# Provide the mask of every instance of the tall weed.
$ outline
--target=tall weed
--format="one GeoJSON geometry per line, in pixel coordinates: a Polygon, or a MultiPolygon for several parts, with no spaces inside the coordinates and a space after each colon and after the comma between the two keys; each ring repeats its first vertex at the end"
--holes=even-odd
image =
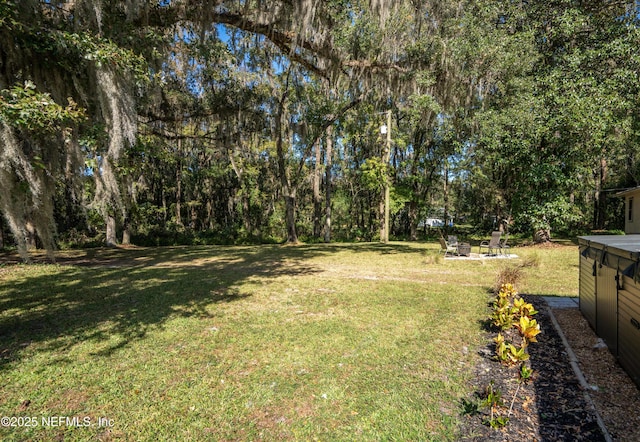
{"type": "Polygon", "coordinates": [[[516,264],[508,264],[498,271],[493,288],[493,292],[497,294],[503,285],[510,284],[513,286],[519,286],[525,275],[525,269],[539,267],[540,263],[540,257],[535,253],[524,258],[523,261],[516,264]]]}

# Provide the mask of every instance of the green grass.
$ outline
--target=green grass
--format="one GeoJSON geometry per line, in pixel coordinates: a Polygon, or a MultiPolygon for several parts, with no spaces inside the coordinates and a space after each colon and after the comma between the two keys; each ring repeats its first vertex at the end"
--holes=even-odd
{"type": "MultiPolygon", "coordinates": [[[[92,258],[100,266],[22,265],[0,267],[0,416],[35,417],[38,427],[0,428],[1,440],[289,440],[456,440],[461,398],[466,397],[476,351],[482,343],[482,320],[487,316],[488,293],[500,268],[516,261],[443,261],[435,244],[390,243],[297,246],[205,247],[117,250],[67,251],[60,260],[92,258]],[[94,426],[43,425],[51,416],[88,418],[94,426]],[[96,426],[98,418],[108,418],[113,426],[96,426]]],[[[577,296],[577,250],[576,246],[547,249],[516,248],[514,252],[526,258],[535,255],[536,266],[527,268],[520,292],[565,296],[577,296]]]]}

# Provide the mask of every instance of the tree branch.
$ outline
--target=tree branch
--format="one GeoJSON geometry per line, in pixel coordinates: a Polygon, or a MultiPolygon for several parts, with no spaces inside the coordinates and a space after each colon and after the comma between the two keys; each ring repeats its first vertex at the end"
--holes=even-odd
{"type": "Polygon", "coordinates": [[[310,155],[311,149],[318,141],[329,127],[349,110],[361,103],[363,96],[361,95],[345,105],[334,114],[329,115],[325,120],[313,138],[307,145],[305,152],[299,164],[296,177],[297,175],[299,177],[304,166],[304,162],[310,155]]]}
{"type": "Polygon", "coordinates": [[[251,20],[239,13],[234,13],[225,12],[221,13],[213,13],[211,17],[213,21],[220,24],[225,24],[246,31],[262,35],[268,39],[291,58],[295,62],[299,63],[309,70],[324,78],[328,78],[328,74],[327,70],[320,67],[305,58],[294,50],[296,46],[300,47],[315,55],[334,61],[339,60],[339,57],[331,52],[330,48],[322,47],[309,40],[300,38],[295,32],[278,30],[273,24],[259,23],[251,20]]]}

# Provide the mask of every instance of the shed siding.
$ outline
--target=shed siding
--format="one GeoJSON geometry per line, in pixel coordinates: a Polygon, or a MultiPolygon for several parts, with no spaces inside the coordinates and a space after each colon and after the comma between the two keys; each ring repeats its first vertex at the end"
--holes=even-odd
{"type": "Polygon", "coordinates": [[[625,234],[636,234],[640,233],[640,189],[635,189],[625,194],[625,234]]]}
{"type": "Polygon", "coordinates": [[[610,351],[617,356],[617,283],[615,278],[617,274],[617,270],[606,266],[601,267],[597,264],[596,291],[596,332],[606,343],[610,351]]]}
{"type": "Polygon", "coordinates": [[[625,276],[623,279],[623,289],[619,291],[618,300],[618,358],[621,365],[634,381],[638,385],[640,385],[640,286],[632,279],[625,276]]]}
{"type": "Polygon", "coordinates": [[[593,268],[595,260],[589,258],[584,256],[580,256],[579,285],[579,294],[580,310],[590,325],[595,331],[596,327],[596,286],[595,284],[596,278],[593,274],[593,268]]]}
{"type": "MultiPolygon", "coordinates": [[[[610,350],[633,380],[640,388],[640,235],[617,235],[615,236],[585,236],[579,238],[580,252],[580,310],[595,331],[606,343],[610,350]],[[618,275],[619,281],[615,280],[618,275]]],[[[634,207],[632,216],[640,218],[640,196],[637,196],[638,207],[634,207]]],[[[627,197],[632,192],[624,192],[627,197]]]]}

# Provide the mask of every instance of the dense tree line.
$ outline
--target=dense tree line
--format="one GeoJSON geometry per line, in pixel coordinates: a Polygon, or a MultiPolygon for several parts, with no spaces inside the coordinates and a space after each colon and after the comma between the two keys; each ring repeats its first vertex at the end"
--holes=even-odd
{"type": "Polygon", "coordinates": [[[638,185],[640,60],[639,5],[634,1],[371,0],[367,1],[143,0],[96,1],[0,0],[0,180],[1,242],[15,242],[26,259],[28,247],[39,245],[52,252],[59,243],[101,242],[150,244],[200,241],[215,242],[385,239],[390,236],[417,240],[424,218],[452,219],[486,229],[502,227],[547,238],[550,229],[578,230],[616,227],[617,201],[608,197],[613,189],[638,185]]]}

